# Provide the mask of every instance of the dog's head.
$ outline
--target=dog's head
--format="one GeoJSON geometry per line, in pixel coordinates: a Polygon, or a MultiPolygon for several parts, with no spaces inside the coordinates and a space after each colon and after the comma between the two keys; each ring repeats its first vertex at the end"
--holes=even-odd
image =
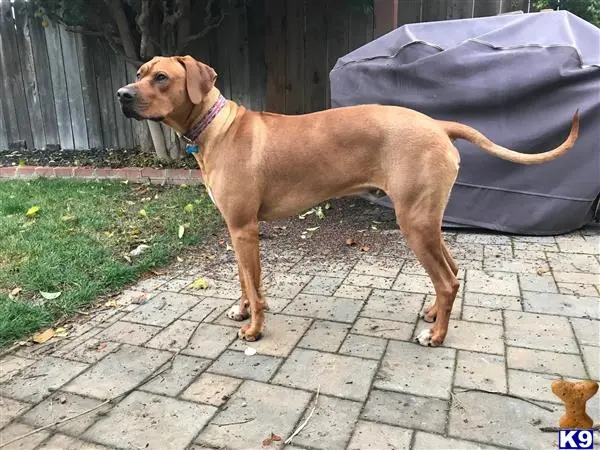
{"type": "Polygon", "coordinates": [[[138,120],[146,120],[163,121],[167,119],[173,119],[180,115],[185,118],[194,106],[200,104],[214,86],[217,74],[211,67],[189,56],[175,56],[171,57],[155,57],[141,66],[137,71],[137,81],[120,88],[117,92],[122,111],[128,118],[134,118],[138,120]]]}

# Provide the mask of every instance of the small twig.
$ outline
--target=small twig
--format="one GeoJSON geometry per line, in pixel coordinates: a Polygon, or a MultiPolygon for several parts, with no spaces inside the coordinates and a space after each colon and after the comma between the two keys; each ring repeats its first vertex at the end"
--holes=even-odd
{"type": "Polygon", "coordinates": [[[161,370],[147,377],[135,386],[120,394],[110,399],[106,400],[100,404],[94,407],[77,414],[47,425],[35,429],[30,432],[19,436],[9,441],[0,443],[0,449],[13,443],[37,433],[75,419],[87,414],[109,403],[114,403],[117,399],[125,397],[140,387],[156,378],[172,368],[175,357],[179,355],[181,349],[174,354],[173,354],[169,361],[167,361],[161,370]]]}
{"type": "Polygon", "coordinates": [[[29,375],[23,378],[26,379],[30,379],[34,378],[43,377],[48,375],[47,373],[43,373],[41,374],[37,374],[29,375]]]}
{"type": "Polygon", "coordinates": [[[317,389],[315,400],[313,406],[313,407],[307,418],[293,433],[284,443],[285,444],[289,444],[296,435],[300,433],[300,432],[308,423],[310,419],[315,411],[320,391],[320,384],[317,389]]]}
{"type": "MultiPolygon", "coordinates": [[[[538,429],[542,432],[557,432],[563,429],[559,427],[541,427],[538,429]]],[[[590,429],[594,431],[600,431],[600,424],[598,425],[596,425],[591,428],[590,429]]]]}
{"type": "Polygon", "coordinates": [[[212,425],[216,425],[220,427],[229,426],[231,425],[244,424],[255,420],[255,418],[251,418],[241,421],[232,422],[226,423],[220,423],[222,424],[216,423],[212,425]]]}
{"type": "Polygon", "coordinates": [[[524,398],[511,394],[504,393],[496,391],[492,391],[480,389],[476,389],[472,388],[473,389],[461,389],[456,392],[478,392],[498,395],[515,399],[523,401],[531,404],[547,411],[554,412],[555,410],[551,408],[537,403],[531,400],[524,398]]]}

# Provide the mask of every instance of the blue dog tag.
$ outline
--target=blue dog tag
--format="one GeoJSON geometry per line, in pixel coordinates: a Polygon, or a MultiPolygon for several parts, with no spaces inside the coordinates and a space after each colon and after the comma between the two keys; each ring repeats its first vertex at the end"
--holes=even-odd
{"type": "Polygon", "coordinates": [[[199,149],[198,145],[196,144],[187,144],[186,147],[186,153],[191,155],[194,154],[198,153],[199,149]]]}

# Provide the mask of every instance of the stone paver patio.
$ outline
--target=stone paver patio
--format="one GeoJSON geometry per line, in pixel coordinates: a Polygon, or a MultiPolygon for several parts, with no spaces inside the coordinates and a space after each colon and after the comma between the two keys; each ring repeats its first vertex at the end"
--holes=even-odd
{"type": "MultiPolygon", "coordinates": [[[[314,449],[411,449],[415,450],[495,448],[556,449],[557,434],[538,431],[540,426],[556,426],[564,408],[549,389],[553,378],[600,380],[600,229],[594,228],[559,237],[520,237],[464,232],[444,233],[460,267],[461,288],[452,313],[449,334],[442,348],[425,348],[414,343],[415,334],[428,325],[417,319],[418,310],[433,299],[430,281],[396,234],[397,247],[337,259],[301,250],[281,254],[269,240],[262,243],[265,286],[270,307],[263,340],[249,345],[257,350],[256,355],[245,355],[246,344],[236,339],[238,325],[224,314],[239,296],[236,267],[230,260],[209,269],[200,265],[142,281],[117,299],[118,307],[101,310],[70,330],[67,338],[20,349],[0,359],[0,445],[28,432],[98,406],[90,413],[25,438],[6,447],[24,449],[141,448],[162,449],[207,448],[260,449],[272,433],[282,437],[265,448],[314,449]],[[189,286],[199,275],[208,279],[209,289],[200,292],[189,286]],[[284,442],[315,408],[305,428],[286,446],[284,442]]],[[[600,422],[600,394],[589,403],[590,416],[600,422]]]]}

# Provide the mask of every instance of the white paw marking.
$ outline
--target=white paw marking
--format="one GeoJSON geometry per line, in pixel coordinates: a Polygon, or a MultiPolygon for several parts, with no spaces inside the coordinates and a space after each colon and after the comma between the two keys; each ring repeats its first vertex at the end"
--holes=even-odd
{"type": "Polygon", "coordinates": [[[248,313],[247,308],[243,308],[238,304],[234,304],[227,312],[227,317],[231,319],[236,321],[240,321],[244,320],[248,317],[248,313]]]}
{"type": "Polygon", "coordinates": [[[432,334],[431,329],[424,329],[417,335],[416,340],[420,345],[427,346],[432,346],[431,342],[432,334]]]}

